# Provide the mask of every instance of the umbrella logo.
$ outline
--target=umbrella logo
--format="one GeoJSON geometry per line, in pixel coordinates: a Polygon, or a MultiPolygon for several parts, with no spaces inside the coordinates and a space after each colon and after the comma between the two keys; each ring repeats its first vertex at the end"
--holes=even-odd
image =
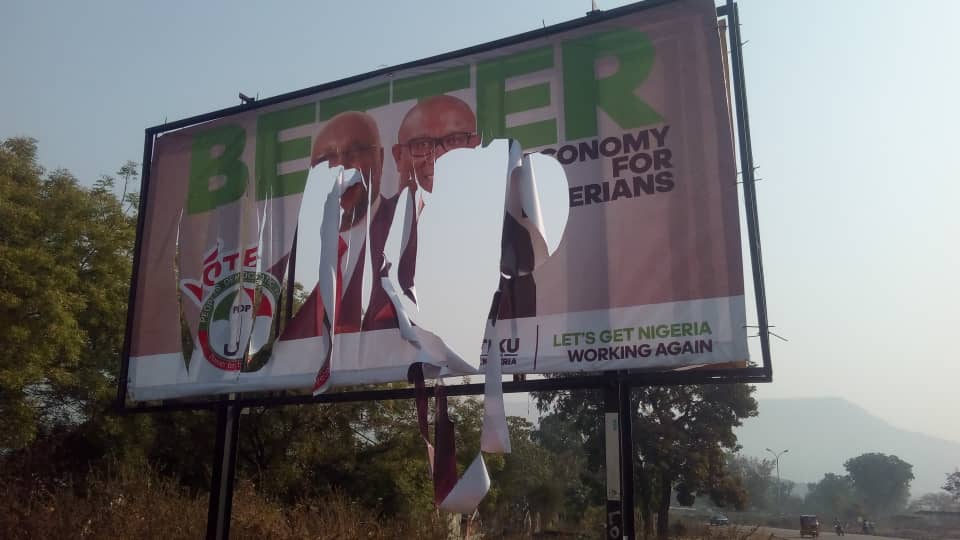
{"type": "Polygon", "coordinates": [[[233,371],[240,370],[250,357],[270,341],[272,324],[281,288],[280,284],[271,274],[245,270],[230,274],[217,282],[201,308],[198,332],[198,341],[204,357],[214,366],[222,370],[233,371]]]}

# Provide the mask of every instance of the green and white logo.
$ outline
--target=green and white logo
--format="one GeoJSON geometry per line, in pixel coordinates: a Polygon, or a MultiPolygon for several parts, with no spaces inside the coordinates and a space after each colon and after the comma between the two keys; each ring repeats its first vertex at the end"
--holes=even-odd
{"type": "Polygon", "coordinates": [[[219,241],[205,254],[200,279],[181,278],[180,287],[182,294],[200,308],[200,314],[197,337],[203,356],[214,366],[222,370],[235,371],[242,369],[252,356],[270,343],[273,320],[281,293],[281,284],[272,274],[258,271],[259,247],[253,244],[242,250],[222,250],[223,241],[219,241]]]}
{"type": "Polygon", "coordinates": [[[204,357],[217,368],[230,371],[240,370],[251,353],[257,351],[269,342],[273,318],[282,286],[273,276],[267,273],[244,270],[229,275],[218,281],[202,306],[199,320],[198,339],[204,357]]]}

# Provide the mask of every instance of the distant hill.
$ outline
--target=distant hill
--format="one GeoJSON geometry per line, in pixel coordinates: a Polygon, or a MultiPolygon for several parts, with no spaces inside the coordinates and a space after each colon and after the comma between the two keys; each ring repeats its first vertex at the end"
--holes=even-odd
{"type": "Polygon", "coordinates": [[[744,455],[769,458],[768,447],[777,451],[787,448],[789,453],[780,458],[781,477],[798,482],[816,482],[827,472],[846,474],[842,464],[848,459],[869,452],[892,454],[913,465],[914,480],[911,484],[912,496],[939,491],[947,473],[960,466],[960,444],[923,434],[896,428],[858,406],[841,398],[803,398],[799,399],[773,399],[759,401],[759,417],[747,420],[736,432],[744,455]]]}

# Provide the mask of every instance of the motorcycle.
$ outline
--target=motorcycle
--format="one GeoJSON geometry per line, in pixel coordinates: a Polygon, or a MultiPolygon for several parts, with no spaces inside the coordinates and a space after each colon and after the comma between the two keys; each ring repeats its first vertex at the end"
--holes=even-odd
{"type": "Polygon", "coordinates": [[[839,523],[835,523],[834,525],[835,533],[839,536],[844,536],[845,532],[843,526],[839,523]]]}

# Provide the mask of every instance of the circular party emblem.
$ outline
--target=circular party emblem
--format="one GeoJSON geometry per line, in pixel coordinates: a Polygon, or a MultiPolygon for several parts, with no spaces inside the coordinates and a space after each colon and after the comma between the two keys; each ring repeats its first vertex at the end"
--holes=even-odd
{"type": "Polygon", "coordinates": [[[252,271],[243,271],[231,274],[218,281],[201,309],[198,333],[198,340],[204,356],[213,366],[226,371],[239,371],[249,357],[269,342],[273,319],[281,289],[280,283],[271,274],[252,271]]]}

